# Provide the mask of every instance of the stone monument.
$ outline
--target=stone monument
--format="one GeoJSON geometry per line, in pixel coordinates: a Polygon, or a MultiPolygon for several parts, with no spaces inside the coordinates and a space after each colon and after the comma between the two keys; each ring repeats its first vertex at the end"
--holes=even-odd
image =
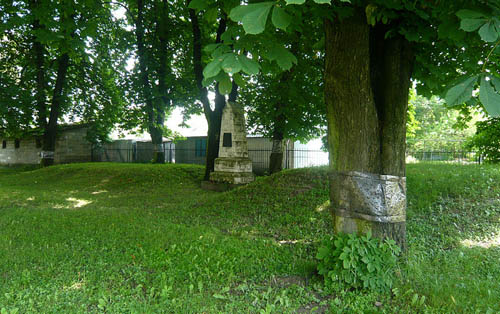
{"type": "Polygon", "coordinates": [[[243,107],[233,102],[227,102],[223,110],[222,116],[221,127],[219,151],[219,157],[215,159],[214,171],[210,175],[210,181],[214,184],[218,184],[229,185],[229,187],[245,184],[252,182],[255,178],[252,172],[252,162],[248,156],[248,149],[247,144],[244,111],[243,107]]]}

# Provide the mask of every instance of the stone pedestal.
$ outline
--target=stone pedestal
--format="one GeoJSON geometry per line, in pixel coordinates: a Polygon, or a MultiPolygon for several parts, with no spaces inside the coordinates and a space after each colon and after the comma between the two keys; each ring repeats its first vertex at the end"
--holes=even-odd
{"type": "Polygon", "coordinates": [[[350,172],[334,172],[330,174],[330,193],[331,205],[334,221],[334,231],[346,233],[365,233],[370,232],[374,236],[382,239],[387,238],[395,240],[402,249],[406,248],[405,230],[406,212],[406,178],[402,177],[349,171],[350,172]]]}
{"type": "Polygon", "coordinates": [[[228,102],[223,110],[221,126],[219,153],[219,158],[215,159],[214,171],[210,175],[210,180],[215,183],[221,183],[233,185],[237,185],[246,184],[252,182],[255,178],[252,172],[252,162],[248,156],[248,151],[246,135],[245,120],[243,107],[235,103],[228,102]]]}

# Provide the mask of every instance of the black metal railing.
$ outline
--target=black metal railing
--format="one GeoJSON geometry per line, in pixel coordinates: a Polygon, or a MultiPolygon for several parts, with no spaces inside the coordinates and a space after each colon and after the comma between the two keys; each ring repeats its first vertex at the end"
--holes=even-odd
{"type": "MultiPolygon", "coordinates": [[[[153,158],[153,149],[133,147],[129,148],[94,148],[92,151],[92,161],[98,162],[149,163],[153,158]]],[[[406,156],[407,162],[442,162],[466,164],[476,163],[481,164],[482,158],[478,152],[470,151],[407,151],[406,156]]],[[[287,169],[317,166],[328,165],[329,161],[329,157],[328,153],[320,150],[288,149],[283,152],[283,167],[287,169]]],[[[206,161],[205,151],[200,151],[196,149],[191,149],[177,148],[172,145],[165,145],[163,149],[166,163],[198,164],[204,165],[206,161]]],[[[272,151],[269,149],[248,149],[249,157],[252,161],[254,171],[258,173],[264,173],[269,169],[270,156],[272,151]]]]}
{"type": "Polygon", "coordinates": [[[477,164],[482,164],[482,157],[480,153],[473,151],[408,151],[406,154],[406,159],[408,163],[415,162],[445,162],[449,163],[470,164],[476,163],[477,164]]]}
{"type": "MultiPolygon", "coordinates": [[[[141,149],[136,147],[128,148],[109,148],[101,147],[92,149],[92,161],[97,162],[114,162],[137,163],[149,163],[153,158],[153,149],[141,149]]],[[[288,149],[283,152],[283,166],[288,169],[293,168],[301,168],[305,167],[327,165],[328,163],[328,153],[320,150],[292,150],[288,149]]],[[[170,163],[197,164],[205,165],[206,160],[205,151],[201,151],[194,149],[189,149],[177,148],[170,146],[163,149],[165,156],[165,162],[170,163]]],[[[254,171],[259,172],[266,172],[269,167],[270,157],[272,151],[268,149],[248,149],[249,157],[253,162],[254,171]]]]}

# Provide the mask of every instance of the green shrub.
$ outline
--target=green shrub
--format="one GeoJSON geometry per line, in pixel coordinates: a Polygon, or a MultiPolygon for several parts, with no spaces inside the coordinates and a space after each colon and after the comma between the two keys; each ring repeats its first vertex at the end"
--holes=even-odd
{"type": "Polygon", "coordinates": [[[500,118],[491,118],[484,121],[480,121],[476,123],[477,130],[476,133],[468,143],[469,148],[478,150],[479,153],[483,156],[486,161],[493,163],[500,163],[500,118]]]}
{"type": "Polygon", "coordinates": [[[331,286],[336,282],[340,282],[357,289],[369,289],[381,291],[385,291],[391,288],[393,282],[394,270],[400,250],[393,240],[389,240],[381,241],[376,238],[372,238],[370,233],[363,236],[352,234],[346,234],[340,233],[329,239],[324,240],[316,256],[319,260],[318,269],[319,273],[324,276],[326,285],[331,286]]]}

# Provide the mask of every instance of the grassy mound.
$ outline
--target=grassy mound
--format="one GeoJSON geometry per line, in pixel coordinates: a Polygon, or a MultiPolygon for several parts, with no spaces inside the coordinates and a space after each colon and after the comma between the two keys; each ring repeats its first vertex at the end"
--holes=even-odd
{"type": "Polygon", "coordinates": [[[41,169],[0,169],[0,311],[39,312],[263,312],[268,313],[324,311],[328,308],[335,312],[410,312],[419,311],[442,312],[499,311],[500,290],[496,278],[500,278],[499,247],[495,243],[500,221],[500,169],[493,167],[434,165],[412,165],[408,167],[408,238],[410,245],[406,263],[402,263],[398,285],[391,295],[377,295],[338,287],[338,291],[324,291],[321,279],[316,275],[314,258],[319,241],[332,231],[328,203],[327,168],[291,170],[267,177],[260,177],[252,184],[224,193],[208,192],[199,188],[204,168],[192,165],[157,165],[94,163],[64,165],[41,169]]]}

